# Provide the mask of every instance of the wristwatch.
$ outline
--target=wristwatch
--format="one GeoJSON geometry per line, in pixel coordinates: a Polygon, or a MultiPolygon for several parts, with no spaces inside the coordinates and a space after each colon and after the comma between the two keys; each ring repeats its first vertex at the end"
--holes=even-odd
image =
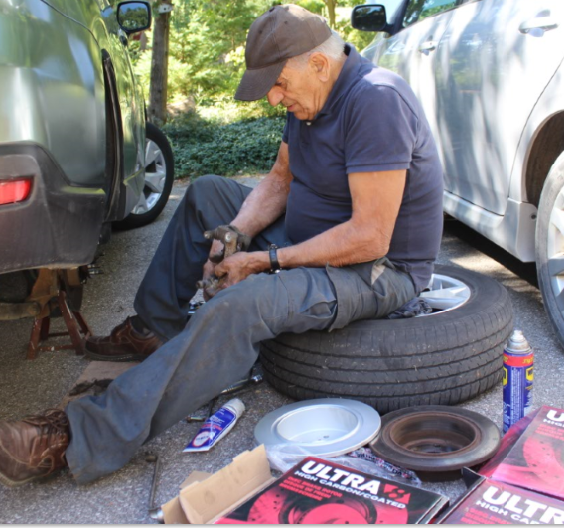
{"type": "Polygon", "coordinates": [[[281,271],[281,267],[277,257],[277,252],[278,246],[272,243],[269,247],[270,270],[270,273],[278,273],[281,271]]]}

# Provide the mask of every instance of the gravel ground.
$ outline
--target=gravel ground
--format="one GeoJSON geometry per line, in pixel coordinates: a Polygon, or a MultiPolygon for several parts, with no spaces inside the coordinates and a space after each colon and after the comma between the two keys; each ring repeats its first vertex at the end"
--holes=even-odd
{"type": "MultiPolygon", "coordinates": [[[[77,486],[65,471],[49,481],[10,489],[0,486],[0,523],[80,524],[85,523],[153,523],[146,513],[153,468],[144,458],[149,451],[159,453],[162,463],[156,501],[163,503],[177,495],[180,483],[194,470],[213,472],[230,462],[237,454],[254,447],[253,427],[264,414],[292,401],[263,383],[240,395],[248,410],[232,432],[209,453],[183,454],[182,449],[198,430],[198,424],[180,423],[144,447],[125,468],[88,486],[77,486]]],[[[564,407],[561,381],[564,365],[562,350],[544,313],[540,294],[537,287],[533,266],[520,263],[459,223],[447,220],[439,262],[481,272],[498,280],[508,289],[515,312],[515,326],[522,329],[536,353],[534,401],[535,407],[545,404],[564,407]]],[[[35,362],[24,359],[32,324],[30,319],[12,322],[0,322],[0,355],[2,362],[0,373],[0,419],[13,419],[58,405],[88,364],[87,360],[68,351],[42,353],[35,362]]],[[[128,232],[116,232],[97,261],[105,273],[87,281],[82,312],[95,333],[106,333],[132,312],[133,297],[168,222],[186,188],[187,183],[176,183],[164,214],[152,226],[128,232]]],[[[502,396],[500,385],[487,393],[461,406],[482,413],[501,425],[502,396]]],[[[448,482],[424,483],[424,487],[438,491],[455,500],[465,489],[461,480],[448,482]]]]}

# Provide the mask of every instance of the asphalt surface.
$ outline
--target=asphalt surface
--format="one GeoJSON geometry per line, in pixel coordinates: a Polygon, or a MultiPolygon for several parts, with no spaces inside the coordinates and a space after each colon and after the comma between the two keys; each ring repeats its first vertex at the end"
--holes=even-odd
{"type": "MultiPolygon", "coordinates": [[[[154,523],[146,513],[154,466],[144,459],[149,452],[159,453],[162,462],[157,492],[157,503],[163,503],[177,495],[179,486],[193,470],[213,472],[227,464],[241,452],[254,447],[253,429],[258,420],[267,413],[291,401],[263,382],[240,396],[248,409],[231,432],[209,453],[185,454],[180,451],[199,429],[198,424],[181,422],[143,448],[122,470],[86,486],[77,486],[66,471],[45,483],[36,483],[10,489],[0,486],[0,523],[78,524],[83,523],[154,523]]],[[[515,327],[522,329],[535,351],[534,407],[545,404],[564,408],[564,395],[561,388],[564,371],[563,349],[555,337],[543,309],[542,300],[536,284],[534,266],[522,264],[461,224],[447,220],[439,262],[481,272],[500,281],[509,291],[515,314],[515,327]]],[[[31,329],[31,319],[12,322],[0,322],[0,419],[14,419],[58,405],[88,364],[87,360],[69,351],[45,352],[35,361],[26,361],[26,349],[31,329]]],[[[95,333],[107,333],[132,312],[132,302],[138,286],[170,218],[188,184],[178,182],[163,215],[151,226],[128,232],[115,232],[97,262],[105,273],[94,277],[87,282],[82,312],[95,333]]],[[[500,385],[487,393],[461,406],[486,415],[501,427],[502,397],[500,385]]],[[[424,487],[438,491],[454,499],[465,490],[462,480],[447,482],[425,483],[424,487]]]]}

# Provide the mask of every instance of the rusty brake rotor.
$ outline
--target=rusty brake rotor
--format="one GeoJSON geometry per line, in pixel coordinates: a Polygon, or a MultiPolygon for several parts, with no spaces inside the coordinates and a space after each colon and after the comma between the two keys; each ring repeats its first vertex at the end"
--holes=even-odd
{"type": "Polygon", "coordinates": [[[383,416],[380,433],[370,444],[371,449],[380,457],[400,466],[417,471],[421,478],[434,479],[446,473],[477,465],[492,457],[499,448],[501,437],[499,429],[490,419],[475,412],[464,409],[446,406],[416,406],[392,412],[383,416]]]}

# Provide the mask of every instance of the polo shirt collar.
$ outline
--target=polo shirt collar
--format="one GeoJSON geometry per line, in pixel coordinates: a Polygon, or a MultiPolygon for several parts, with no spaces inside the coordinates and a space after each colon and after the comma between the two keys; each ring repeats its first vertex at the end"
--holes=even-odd
{"type": "Polygon", "coordinates": [[[323,115],[330,115],[333,109],[339,100],[359,78],[359,73],[361,65],[361,57],[353,45],[347,43],[345,46],[345,52],[348,56],[344,63],[338,78],[333,87],[325,104],[320,112],[315,116],[314,120],[323,115]]]}

